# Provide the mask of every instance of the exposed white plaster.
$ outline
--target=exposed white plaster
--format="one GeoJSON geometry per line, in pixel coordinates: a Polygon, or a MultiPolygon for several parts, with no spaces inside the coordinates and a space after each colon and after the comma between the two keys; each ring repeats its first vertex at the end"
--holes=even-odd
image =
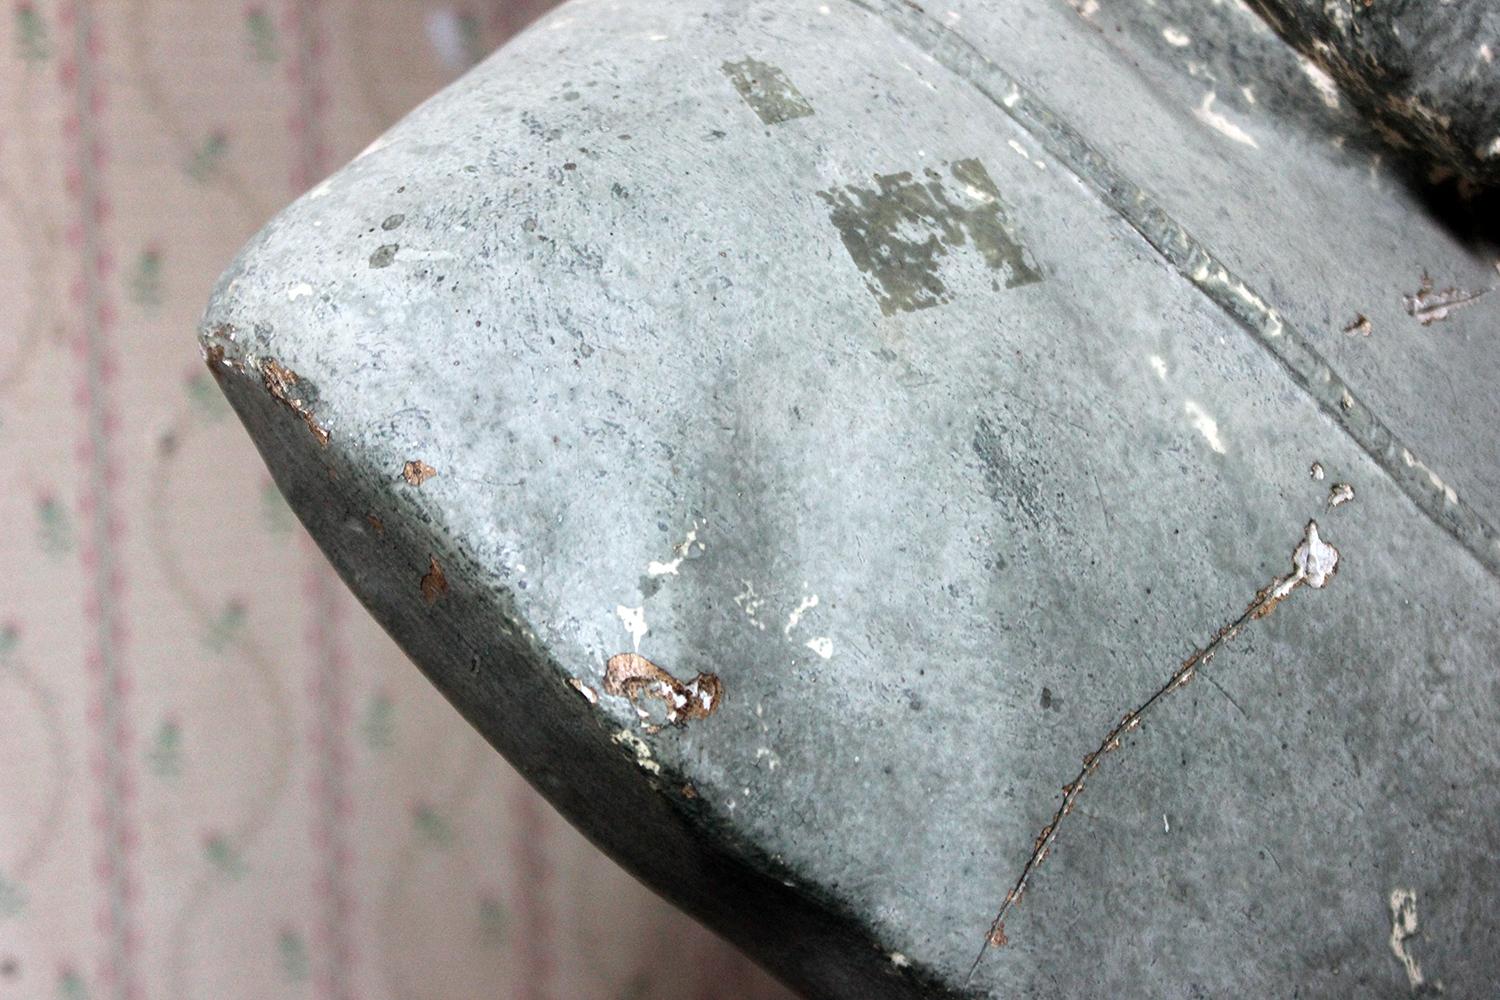
{"type": "Polygon", "coordinates": [[[1210,91],[1204,95],[1202,102],[1193,112],[1199,120],[1221,134],[1232,140],[1259,149],[1258,144],[1254,138],[1219,112],[1212,109],[1216,98],[1216,92],[1210,91]]]}
{"type": "Polygon", "coordinates": [[[1189,417],[1195,428],[1205,439],[1213,451],[1219,454],[1225,454],[1227,450],[1223,441],[1220,436],[1217,422],[1200,404],[1192,400],[1185,400],[1184,405],[1184,412],[1189,417]]]}
{"type": "Polygon", "coordinates": [[[617,616],[632,637],[635,650],[639,651],[641,638],[649,631],[644,614],[644,606],[632,608],[620,605],[616,609],[617,616]]]}

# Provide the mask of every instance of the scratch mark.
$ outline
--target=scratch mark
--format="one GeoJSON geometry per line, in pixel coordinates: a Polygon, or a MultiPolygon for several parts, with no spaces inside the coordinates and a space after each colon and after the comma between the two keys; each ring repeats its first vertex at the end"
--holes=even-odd
{"type": "Polygon", "coordinates": [[[1430,276],[1424,271],[1418,292],[1403,297],[1407,313],[1425,327],[1437,321],[1444,320],[1455,310],[1471,304],[1485,294],[1485,290],[1471,291],[1450,287],[1437,291],[1430,276]]]}
{"type": "Polygon", "coordinates": [[[1120,748],[1123,737],[1138,728],[1146,714],[1166,697],[1190,682],[1197,672],[1248,625],[1269,615],[1277,606],[1303,584],[1316,590],[1325,587],[1337,570],[1339,551],[1322,540],[1315,521],[1308,521],[1304,535],[1292,553],[1293,573],[1275,578],[1260,590],[1242,614],[1219,630],[1207,644],[1192,653],[1155,692],[1135,708],[1125,713],[1104,737],[1096,750],[1083,757],[1082,767],[1071,782],[1062,786],[1063,800],[1034,841],[1032,851],[1002,903],[969,970],[964,984],[971,982],[990,947],[1003,947],[1008,941],[1003,923],[1012,909],[1018,905],[1034,873],[1053,848],[1063,819],[1071,814],[1085,784],[1108,754],[1120,748]]]}

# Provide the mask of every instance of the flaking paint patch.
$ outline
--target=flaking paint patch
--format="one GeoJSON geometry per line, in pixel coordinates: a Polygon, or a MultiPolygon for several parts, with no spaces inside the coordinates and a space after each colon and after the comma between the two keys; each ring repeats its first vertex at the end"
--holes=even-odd
{"type": "Polygon", "coordinates": [[[688,721],[707,718],[717,710],[723,695],[723,686],[717,674],[701,672],[685,683],[680,681],[659,665],[636,653],[622,653],[611,657],[607,662],[602,686],[607,694],[628,698],[644,721],[650,715],[640,704],[642,698],[660,701],[665,709],[665,722],[680,726],[688,721]]]}
{"type": "Polygon", "coordinates": [[[794,119],[814,115],[814,109],[780,68],[747,56],[738,62],[724,62],[721,68],[743,100],[757,115],[764,124],[771,125],[794,119]]]}
{"type": "Polygon", "coordinates": [[[945,263],[962,252],[978,252],[986,268],[1004,277],[1005,288],[1013,288],[1042,280],[1040,272],[1029,262],[1023,244],[1014,233],[998,189],[980,160],[969,158],[948,165],[954,188],[946,187],[943,175],[933,167],[923,168],[919,177],[910,172],[875,175],[875,187],[848,185],[817,192],[829,208],[830,219],[884,315],[933,307],[951,301],[952,293],[942,278],[945,263]]]}
{"type": "Polygon", "coordinates": [[[1167,380],[1168,372],[1167,362],[1162,357],[1153,354],[1147,358],[1153,370],[1159,379],[1164,382],[1167,380]]]}
{"type": "Polygon", "coordinates": [[[830,637],[820,636],[808,640],[804,645],[809,649],[826,661],[831,658],[834,652],[833,643],[830,637]]]}

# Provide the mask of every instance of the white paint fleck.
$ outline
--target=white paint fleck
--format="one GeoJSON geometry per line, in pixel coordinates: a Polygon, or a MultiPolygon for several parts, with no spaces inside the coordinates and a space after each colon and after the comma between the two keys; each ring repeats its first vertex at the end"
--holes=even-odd
{"type": "Polygon", "coordinates": [[[649,631],[644,614],[644,606],[632,608],[620,605],[616,609],[616,615],[632,637],[634,648],[638,653],[641,639],[649,631]]]}
{"type": "Polygon", "coordinates": [[[1331,488],[1328,500],[1329,509],[1335,508],[1354,499],[1355,492],[1351,484],[1345,483],[1336,483],[1331,488]]]}
{"type": "Polygon", "coordinates": [[[741,582],[746,589],[734,598],[735,603],[758,628],[765,630],[765,624],[758,619],[758,613],[763,604],[765,599],[757,595],[750,581],[745,580],[741,582]]]}
{"type": "Polygon", "coordinates": [[[692,548],[696,544],[700,551],[705,547],[698,541],[697,532],[697,524],[689,530],[683,542],[673,548],[674,558],[665,562],[661,562],[653,560],[648,563],[647,570],[648,576],[653,577],[665,575],[677,575],[682,562],[687,558],[692,548]]]}
{"type": "Polygon", "coordinates": [[[1216,93],[1210,90],[1204,96],[1202,101],[1194,113],[1199,120],[1221,134],[1232,140],[1259,149],[1258,144],[1253,137],[1220,113],[1213,110],[1213,105],[1216,99],[1216,93]]]}
{"type": "Polygon", "coordinates": [[[1336,109],[1340,106],[1339,91],[1337,85],[1331,76],[1318,65],[1305,57],[1298,57],[1303,71],[1313,85],[1323,103],[1330,109],[1336,109]]]}
{"type": "Polygon", "coordinates": [[[1325,471],[1323,466],[1318,462],[1314,462],[1311,466],[1309,472],[1311,478],[1316,481],[1322,481],[1325,477],[1325,471]]]}
{"type": "Polygon", "coordinates": [[[1219,454],[1225,454],[1227,450],[1220,436],[1217,422],[1200,404],[1192,400],[1184,400],[1184,412],[1191,420],[1195,428],[1205,439],[1213,451],[1219,454]]]}
{"type": "Polygon", "coordinates": [[[769,747],[762,746],[757,748],[755,756],[756,760],[764,758],[768,758],[768,770],[772,771],[776,770],[780,763],[779,758],[769,747]]]}
{"type": "Polygon", "coordinates": [[[910,966],[910,961],[903,953],[897,952],[892,952],[889,956],[889,960],[894,967],[901,968],[906,968],[910,966]]]}
{"type": "Polygon", "coordinates": [[[1256,104],[1257,102],[1253,86],[1246,85],[1241,87],[1240,91],[1246,102],[1252,106],[1256,104]]]}
{"type": "Polygon", "coordinates": [[[1008,146],[1025,159],[1030,160],[1030,156],[1022,145],[1014,139],[1008,140],[1008,146]]]}
{"type": "Polygon", "coordinates": [[[1002,99],[1001,103],[1007,108],[1013,108],[1019,100],[1020,95],[1017,89],[1012,88],[1002,99]]]}
{"type": "Polygon", "coordinates": [[[591,704],[598,704],[598,693],[588,684],[576,678],[570,678],[569,683],[582,697],[591,704]]]}
{"type": "Polygon", "coordinates": [[[818,9],[820,14],[824,16],[828,16],[831,15],[831,7],[826,4],[821,4],[818,9]]]}
{"type": "Polygon", "coordinates": [[[1478,56],[1487,64],[1492,64],[1494,57],[1493,52],[1488,44],[1481,44],[1478,49],[1478,56]]]}
{"type": "Polygon", "coordinates": [[[313,289],[311,285],[305,282],[289,286],[286,297],[288,301],[296,301],[301,298],[310,297],[313,293],[313,289]]]}
{"type": "Polygon", "coordinates": [[[831,638],[824,636],[812,638],[805,643],[806,648],[811,650],[822,658],[826,660],[830,659],[833,654],[833,644],[831,638]]]}
{"type": "Polygon", "coordinates": [[[1407,888],[1394,888],[1389,897],[1392,925],[1389,943],[1391,951],[1402,965],[1412,991],[1417,992],[1425,985],[1425,978],[1419,963],[1409,948],[1408,941],[1418,934],[1418,921],[1415,890],[1407,888]]]}
{"type": "Polygon", "coordinates": [[[809,596],[802,598],[797,607],[792,611],[784,628],[784,635],[789,637],[792,630],[797,627],[805,613],[818,605],[819,601],[818,595],[814,594],[809,596]]]}
{"type": "Polygon", "coordinates": [[[1148,359],[1151,366],[1158,378],[1162,381],[1166,381],[1168,374],[1168,369],[1166,361],[1158,355],[1151,354],[1148,359]]]}
{"type": "Polygon", "coordinates": [[[1170,834],[1170,827],[1168,819],[1167,814],[1163,813],[1162,818],[1163,819],[1164,833],[1170,834]]]}
{"type": "Polygon", "coordinates": [[[1175,27],[1170,26],[1162,29],[1162,36],[1169,44],[1175,47],[1185,47],[1191,43],[1191,38],[1186,33],[1175,27]]]}

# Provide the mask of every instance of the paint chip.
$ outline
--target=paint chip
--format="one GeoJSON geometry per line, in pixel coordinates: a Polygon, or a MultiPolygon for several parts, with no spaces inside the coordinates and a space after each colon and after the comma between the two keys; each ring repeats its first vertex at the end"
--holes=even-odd
{"type": "Polygon", "coordinates": [[[1343,333],[1351,335],[1358,335],[1369,336],[1372,329],[1372,324],[1368,317],[1362,313],[1358,313],[1352,322],[1343,327],[1343,333]]]}
{"type": "Polygon", "coordinates": [[[637,653],[620,653],[607,660],[603,684],[606,693],[628,698],[644,721],[650,715],[639,705],[642,697],[660,701],[666,710],[665,722],[680,726],[690,720],[705,719],[716,711],[722,699],[723,685],[716,673],[700,673],[685,684],[656,664],[637,653]]]}
{"type": "Polygon", "coordinates": [[[591,704],[598,704],[598,696],[595,690],[588,684],[576,678],[569,678],[569,684],[587,701],[591,704]]]}
{"type": "Polygon", "coordinates": [[[1328,500],[1328,506],[1330,510],[1335,508],[1354,499],[1355,493],[1352,485],[1345,483],[1336,483],[1331,488],[1328,500]]]}
{"type": "Polygon", "coordinates": [[[444,573],[435,557],[429,556],[429,569],[422,577],[420,581],[420,591],[426,603],[430,605],[434,604],[449,591],[449,586],[444,573]]]}
{"type": "Polygon", "coordinates": [[[404,463],[402,475],[406,482],[413,487],[419,487],[429,479],[437,475],[437,471],[418,458],[404,463]]]}

